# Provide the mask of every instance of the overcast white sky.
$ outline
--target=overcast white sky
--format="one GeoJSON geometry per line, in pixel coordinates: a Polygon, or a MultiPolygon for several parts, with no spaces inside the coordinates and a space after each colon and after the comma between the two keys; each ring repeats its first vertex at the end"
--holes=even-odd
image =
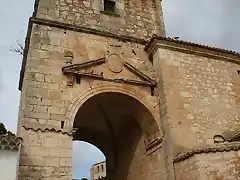
{"type": "MultiPolygon", "coordinates": [[[[240,0],[163,0],[163,6],[166,30],[167,30],[167,35],[172,37],[177,36],[184,40],[205,44],[222,48],[235,50],[240,52],[240,25],[240,0]]],[[[0,62],[1,62],[0,69],[0,121],[4,122],[8,129],[14,132],[16,131],[17,124],[19,100],[20,93],[17,89],[21,64],[21,57],[9,51],[10,46],[14,45],[15,41],[20,38],[24,38],[27,29],[28,19],[31,16],[33,9],[34,0],[0,0],[1,4],[0,9],[0,62]]],[[[74,158],[73,166],[74,164],[73,174],[76,178],[89,177],[89,170],[92,164],[103,159],[103,155],[95,148],[85,143],[78,144],[74,144],[74,150],[73,154],[74,158]]]]}

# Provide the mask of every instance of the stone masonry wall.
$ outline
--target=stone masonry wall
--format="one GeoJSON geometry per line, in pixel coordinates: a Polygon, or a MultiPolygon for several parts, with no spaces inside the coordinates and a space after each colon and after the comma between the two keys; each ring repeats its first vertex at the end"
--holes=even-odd
{"type": "MultiPolygon", "coordinates": [[[[208,57],[202,57],[197,55],[159,48],[154,55],[154,66],[160,75],[161,79],[165,92],[166,103],[159,107],[166,106],[168,111],[164,110],[163,114],[167,113],[167,117],[164,121],[165,125],[163,126],[165,131],[170,136],[169,154],[171,163],[177,155],[194,150],[198,147],[215,147],[213,137],[216,135],[222,135],[226,132],[239,134],[240,102],[240,78],[239,73],[240,65],[219,59],[215,59],[208,57]]],[[[195,179],[199,176],[201,180],[205,180],[206,169],[215,169],[212,173],[218,172],[217,165],[214,160],[210,159],[210,154],[204,153],[200,155],[196,155],[189,160],[185,160],[174,164],[177,179],[195,179]],[[197,157],[198,163],[192,162],[197,157]]],[[[219,167],[226,165],[226,171],[219,176],[215,175],[212,179],[229,179],[229,173],[235,173],[234,169],[227,159],[218,157],[219,167]]],[[[237,153],[235,151],[231,152],[222,152],[223,156],[227,156],[232,153],[237,153]]],[[[231,161],[235,161],[234,157],[231,161]]]]}
{"type": "Polygon", "coordinates": [[[125,35],[144,39],[148,39],[154,34],[165,36],[164,24],[162,14],[161,1],[153,0],[116,0],[116,12],[117,16],[108,14],[102,13],[103,9],[103,0],[73,0],[69,1],[65,0],[39,0],[39,6],[37,12],[37,17],[39,18],[77,25],[86,28],[91,28],[96,29],[102,31],[106,31],[121,35],[125,35]]]}
{"type": "Polygon", "coordinates": [[[178,163],[175,164],[176,171],[176,180],[194,179],[197,180],[235,180],[239,179],[240,169],[240,161],[239,150],[238,152],[234,151],[229,151],[231,152],[220,152],[205,154],[200,154],[193,157],[185,161],[178,163]]]}
{"type": "MultiPolygon", "coordinates": [[[[74,83],[72,87],[67,86],[67,78],[62,72],[61,68],[65,66],[64,53],[70,50],[74,55],[73,63],[80,63],[87,61],[109,56],[114,53],[120,56],[122,60],[130,63],[146,74],[154,78],[155,74],[147,55],[143,50],[144,46],[135,43],[123,42],[114,39],[59,29],[46,26],[34,25],[32,33],[25,71],[20,104],[18,135],[24,138],[23,148],[21,152],[20,169],[20,179],[25,180],[37,179],[46,180],[58,179],[67,180],[71,179],[71,168],[72,138],[66,133],[72,130],[72,125],[74,118],[74,114],[69,114],[72,106],[74,110],[78,98],[82,96],[96,87],[103,87],[110,91],[112,87],[116,87],[120,93],[132,94],[129,92],[136,92],[137,96],[145,102],[147,102],[149,108],[159,123],[157,100],[156,96],[151,96],[151,91],[149,87],[141,87],[89,79],[82,79],[81,84],[74,83]],[[64,128],[60,127],[64,121],[64,128]],[[65,144],[60,142],[65,140],[65,144]]],[[[112,73],[106,63],[95,68],[94,71],[98,73],[103,72],[104,76],[108,77],[138,79],[134,74],[125,69],[120,73],[112,73]]]]}
{"type": "Polygon", "coordinates": [[[59,133],[55,133],[47,131],[45,132],[28,130],[27,132],[23,127],[20,134],[24,139],[24,143],[21,149],[20,165],[19,172],[19,180],[34,180],[38,179],[45,180],[61,179],[68,180],[72,180],[72,173],[71,169],[72,165],[72,138],[68,136],[59,133]]]}
{"type": "Polygon", "coordinates": [[[119,150],[119,164],[117,174],[117,180],[127,179],[128,180],[143,180],[150,179],[155,180],[162,179],[166,179],[166,173],[164,169],[165,164],[163,155],[162,148],[157,149],[150,154],[146,154],[145,144],[144,139],[145,141],[144,135],[139,127],[134,123],[129,122],[124,124],[124,128],[121,136],[118,140],[119,144],[118,152],[119,150]]]}
{"type": "Polygon", "coordinates": [[[168,91],[166,95],[168,101],[170,120],[169,125],[176,152],[183,150],[204,145],[213,145],[213,139],[214,135],[220,135],[227,131],[238,131],[240,114],[240,77],[238,71],[240,69],[240,65],[233,63],[216,59],[214,59],[163,49],[159,49],[158,52],[159,59],[158,60],[162,67],[162,72],[168,91]]]}

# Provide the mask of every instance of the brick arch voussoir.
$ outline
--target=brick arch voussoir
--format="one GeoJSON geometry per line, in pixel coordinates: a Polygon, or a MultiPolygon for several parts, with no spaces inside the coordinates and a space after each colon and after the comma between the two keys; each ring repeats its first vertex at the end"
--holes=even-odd
{"type": "Polygon", "coordinates": [[[73,125],[75,117],[77,113],[80,108],[87,100],[96,95],[102,93],[108,92],[112,92],[121,93],[129,96],[135,99],[145,106],[147,108],[154,118],[160,130],[159,119],[159,115],[158,111],[154,110],[156,105],[151,102],[147,99],[145,97],[143,93],[141,92],[136,88],[127,86],[123,86],[115,84],[111,85],[112,84],[103,84],[101,85],[96,85],[78,95],[74,96],[69,105],[67,109],[66,115],[70,122],[69,121],[70,128],[73,128],[73,125]]]}

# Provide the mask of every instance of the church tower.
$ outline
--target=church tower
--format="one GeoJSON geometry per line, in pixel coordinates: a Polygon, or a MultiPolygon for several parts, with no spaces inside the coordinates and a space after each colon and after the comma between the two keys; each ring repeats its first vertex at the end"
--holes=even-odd
{"type": "Polygon", "coordinates": [[[165,36],[165,32],[161,4],[161,0],[86,0],[82,1],[78,0],[67,1],[59,0],[36,0],[36,3],[34,17],[41,19],[43,21],[56,24],[63,26],[69,26],[73,28],[85,30],[91,32],[97,32],[110,35],[120,36],[126,36],[130,38],[135,38],[147,40],[154,34],[161,36],[165,36]]]}
{"type": "Polygon", "coordinates": [[[72,180],[72,147],[73,141],[84,141],[90,143],[100,149],[106,157],[106,180],[183,180],[187,179],[202,180],[239,179],[240,163],[240,62],[240,54],[235,52],[206,46],[165,37],[164,25],[160,0],[36,0],[33,16],[30,18],[20,78],[19,87],[21,91],[21,98],[19,114],[18,135],[23,138],[23,144],[21,150],[19,173],[19,180],[72,180]]]}
{"type": "Polygon", "coordinates": [[[53,179],[72,180],[72,140],[81,140],[91,143],[99,148],[105,154],[107,163],[107,178],[112,180],[133,179],[147,179],[156,180],[164,176],[164,163],[155,159],[164,159],[160,150],[162,133],[160,129],[158,103],[156,95],[156,88],[155,73],[148,55],[144,50],[145,43],[155,34],[165,38],[165,32],[161,4],[161,0],[36,0],[33,14],[30,18],[20,78],[19,87],[21,91],[21,100],[19,114],[18,133],[24,140],[21,153],[19,180],[48,180],[53,179]],[[102,104],[103,108],[94,108],[97,103],[102,104]]]}

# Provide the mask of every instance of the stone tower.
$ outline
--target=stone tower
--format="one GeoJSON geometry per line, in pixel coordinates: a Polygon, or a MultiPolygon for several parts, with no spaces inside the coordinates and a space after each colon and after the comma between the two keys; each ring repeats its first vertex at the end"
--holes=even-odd
{"type": "Polygon", "coordinates": [[[19,88],[22,92],[19,118],[18,135],[24,138],[24,142],[21,154],[19,179],[37,179],[46,180],[55,179],[68,180],[72,179],[72,140],[81,140],[91,143],[96,146],[105,154],[107,163],[107,179],[148,179],[148,175],[152,179],[158,179],[166,173],[159,168],[164,161],[156,161],[162,154],[159,149],[162,140],[159,121],[158,104],[156,96],[156,88],[155,73],[144,49],[146,42],[154,34],[165,37],[165,30],[162,16],[161,1],[156,0],[44,0],[36,0],[33,15],[30,19],[20,79],[19,88]]]}
{"type": "Polygon", "coordinates": [[[36,0],[34,13],[30,19],[20,79],[19,88],[22,92],[19,115],[18,135],[24,139],[21,152],[19,180],[51,180],[55,179],[68,180],[72,179],[72,141],[87,141],[99,148],[104,154],[106,158],[106,178],[112,180],[158,180],[184,180],[188,179],[201,180],[234,180],[239,178],[240,168],[240,142],[239,124],[240,115],[240,53],[224,50],[165,37],[161,5],[161,1],[156,0],[36,0]]]}

